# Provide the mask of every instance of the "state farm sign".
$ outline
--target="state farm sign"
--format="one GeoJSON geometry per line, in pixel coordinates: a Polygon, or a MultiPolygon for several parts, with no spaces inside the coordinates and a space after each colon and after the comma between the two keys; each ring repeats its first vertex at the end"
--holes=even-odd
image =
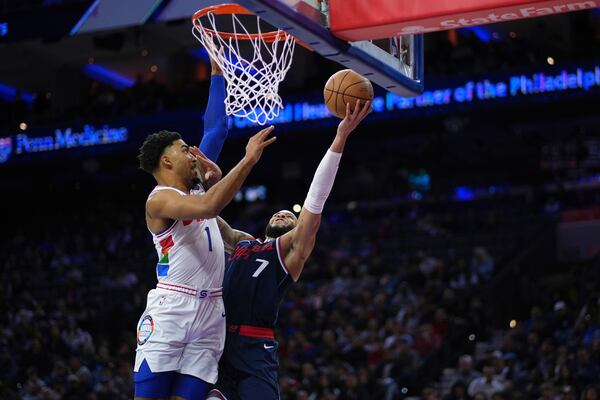
{"type": "Polygon", "coordinates": [[[423,33],[456,28],[501,22],[526,18],[550,15],[587,9],[595,8],[597,4],[593,1],[586,1],[563,4],[559,4],[548,6],[511,7],[500,12],[478,12],[470,13],[465,16],[457,16],[454,18],[443,18],[424,20],[422,24],[417,25],[412,23],[407,23],[398,30],[397,34],[408,34],[423,33]]]}
{"type": "Polygon", "coordinates": [[[423,1],[405,0],[388,1],[384,0],[374,0],[367,2],[360,0],[330,0],[331,30],[335,36],[349,41],[380,39],[398,35],[423,33],[522,19],[590,9],[600,6],[598,1],[555,0],[551,1],[503,0],[464,0],[427,2],[423,1]],[[369,7],[362,7],[361,3],[369,3],[369,7]]]}

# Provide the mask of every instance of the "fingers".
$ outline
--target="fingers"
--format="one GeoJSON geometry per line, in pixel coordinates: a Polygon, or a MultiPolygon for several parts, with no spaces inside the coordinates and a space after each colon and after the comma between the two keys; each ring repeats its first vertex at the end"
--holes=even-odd
{"type": "Polygon", "coordinates": [[[209,181],[217,177],[217,176],[216,172],[212,171],[209,171],[205,173],[205,180],[208,181],[209,181]]]}
{"type": "Polygon", "coordinates": [[[267,136],[273,131],[274,127],[273,125],[272,125],[268,127],[264,129],[263,129],[253,136],[250,140],[253,141],[257,141],[260,143],[264,142],[267,136]]]}
{"type": "Polygon", "coordinates": [[[259,133],[263,138],[267,136],[273,131],[274,127],[274,125],[272,125],[260,131],[259,133]]]}
{"type": "Polygon", "coordinates": [[[356,102],[356,104],[352,113],[352,119],[354,120],[362,109],[360,106],[360,99],[357,99],[356,102]]]}
{"type": "Polygon", "coordinates": [[[350,102],[346,103],[346,112],[345,119],[352,122],[357,121],[361,121],[367,115],[372,111],[371,105],[371,101],[366,101],[361,105],[361,100],[357,99],[354,109],[350,113],[350,102]]]}
{"type": "Polygon", "coordinates": [[[371,101],[367,101],[363,106],[358,116],[359,121],[360,121],[366,117],[367,115],[371,113],[372,109],[371,105],[371,101]]]}
{"type": "Polygon", "coordinates": [[[345,119],[349,119],[351,114],[350,111],[350,103],[348,103],[350,102],[346,103],[346,108],[345,119]]]}
{"type": "Polygon", "coordinates": [[[195,157],[200,158],[206,160],[207,158],[204,154],[198,147],[194,146],[193,146],[189,148],[190,151],[195,157]]]}
{"type": "Polygon", "coordinates": [[[276,141],[277,137],[275,136],[272,137],[265,141],[261,144],[263,148],[267,147],[275,141],[276,141]]]}

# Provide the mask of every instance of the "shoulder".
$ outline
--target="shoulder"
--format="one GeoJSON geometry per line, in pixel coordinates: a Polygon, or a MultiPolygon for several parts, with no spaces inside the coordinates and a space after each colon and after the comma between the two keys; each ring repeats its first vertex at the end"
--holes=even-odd
{"type": "Polygon", "coordinates": [[[153,190],[149,195],[146,202],[146,208],[147,214],[151,215],[153,213],[162,209],[169,203],[185,196],[186,194],[176,189],[172,188],[168,188],[164,188],[158,189],[153,190]]]}
{"type": "Polygon", "coordinates": [[[146,202],[147,205],[158,203],[171,198],[175,197],[179,197],[185,195],[174,190],[158,190],[154,189],[149,195],[146,202]]]}
{"type": "Polygon", "coordinates": [[[263,242],[258,239],[254,239],[246,238],[237,242],[236,247],[245,247],[250,249],[254,252],[262,251],[267,250],[269,246],[265,246],[270,242],[263,242]]]}
{"type": "Polygon", "coordinates": [[[167,197],[180,196],[185,196],[189,194],[176,188],[167,186],[157,186],[149,193],[147,201],[158,198],[159,199],[167,197]]]}

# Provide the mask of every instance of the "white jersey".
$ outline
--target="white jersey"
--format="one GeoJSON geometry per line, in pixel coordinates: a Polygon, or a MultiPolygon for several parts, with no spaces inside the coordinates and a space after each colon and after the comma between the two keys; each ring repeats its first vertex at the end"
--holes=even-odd
{"type": "MultiPolygon", "coordinates": [[[[160,283],[195,287],[199,290],[207,288],[216,288],[222,286],[225,260],[224,246],[216,218],[205,220],[201,219],[189,220],[177,220],[166,230],[158,234],[152,233],[154,243],[159,259],[156,269],[157,278],[160,283]]],[[[187,194],[175,188],[166,186],[156,186],[154,190],[150,193],[149,198],[159,191],[166,190],[174,190],[183,196],[188,195],[204,195],[202,188],[191,191],[187,194]]]]}

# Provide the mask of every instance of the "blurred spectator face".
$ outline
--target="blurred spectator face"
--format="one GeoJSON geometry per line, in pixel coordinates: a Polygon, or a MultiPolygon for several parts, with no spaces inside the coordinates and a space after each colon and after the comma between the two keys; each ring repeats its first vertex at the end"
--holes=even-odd
{"type": "Polygon", "coordinates": [[[323,344],[329,347],[334,347],[336,346],[335,339],[335,335],[333,331],[331,330],[325,330],[323,333],[323,344]]]}
{"type": "Polygon", "coordinates": [[[58,377],[62,376],[66,374],[66,367],[63,362],[60,361],[56,363],[54,369],[53,374],[58,377]]]}
{"type": "Polygon", "coordinates": [[[321,377],[319,383],[322,388],[328,388],[330,383],[328,377],[325,375],[321,375],[321,377]]]}
{"type": "Polygon", "coordinates": [[[584,390],[582,397],[582,400],[598,400],[599,396],[598,389],[594,387],[590,386],[584,390]]]}
{"type": "Polygon", "coordinates": [[[37,370],[36,368],[32,366],[27,369],[27,375],[29,379],[36,379],[37,377],[37,370]]]}
{"type": "Polygon", "coordinates": [[[71,371],[76,372],[81,367],[81,363],[79,359],[76,357],[71,357],[69,361],[69,366],[71,370],[71,371]]]}
{"type": "Polygon", "coordinates": [[[546,400],[550,400],[554,399],[554,388],[552,383],[550,382],[545,382],[541,387],[542,399],[546,400]]]}
{"type": "Polygon", "coordinates": [[[537,333],[536,333],[533,332],[528,334],[527,339],[528,345],[531,346],[536,347],[538,344],[539,346],[539,337],[537,333]]]}
{"type": "Polygon", "coordinates": [[[585,348],[580,348],[577,353],[577,359],[579,363],[586,364],[589,362],[589,354],[585,348]]]}
{"type": "Polygon", "coordinates": [[[422,396],[422,400],[439,400],[440,396],[438,391],[430,387],[427,387],[423,389],[422,396]]]}
{"type": "Polygon", "coordinates": [[[575,400],[575,395],[574,391],[572,387],[567,385],[568,386],[563,386],[561,389],[561,400],[575,400]]]}
{"type": "Polygon", "coordinates": [[[349,374],[346,379],[346,386],[349,388],[356,388],[358,385],[358,380],[355,374],[349,374]]]}
{"type": "Polygon", "coordinates": [[[442,322],[446,321],[446,314],[444,310],[440,308],[436,310],[435,315],[434,317],[436,322],[442,322]]]}
{"type": "Polygon", "coordinates": [[[310,363],[304,363],[302,367],[302,371],[303,377],[308,378],[312,377],[315,374],[315,370],[312,364],[310,363]]]}
{"type": "Polygon", "coordinates": [[[531,319],[536,320],[536,319],[540,319],[542,316],[542,312],[541,308],[537,307],[532,307],[530,314],[531,319]]]}
{"type": "Polygon", "coordinates": [[[462,382],[458,382],[453,385],[452,390],[452,394],[454,398],[462,398],[464,397],[466,392],[466,388],[464,384],[462,382]]]}
{"type": "Polygon", "coordinates": [[[472,367],[472,357],[469,355],[464,355],[459,358],[459,371],[462,373],[468,373],[471,371],[472,367]]]}
{"type": "Polygon", "coordinates": [[[56,400],[60,399],[60,395],[51,389],[47,387],[43,387],[41,391],[41,399],[44,400],[56,400]]]}
{"type": "Polygon", "coordinates": [[[500,351],[494,351],[492,355],[492,358],[493,366],[496,372],[501,372],[504,366],[504,362],[503,355],[500,351]]]}
{"type": "Polygon", "coordinates": [[[473,400],[488,400],[486,394],[482,392],[479,392],[474,395],[473,400]]]}
{"type": "Polygon", "coordinates": [[[489,366],[485,366],[483,369],[483,374],[487,381],[491,381],[492,380],[494,375],[494,371],[493,367],[489,366]]]}

